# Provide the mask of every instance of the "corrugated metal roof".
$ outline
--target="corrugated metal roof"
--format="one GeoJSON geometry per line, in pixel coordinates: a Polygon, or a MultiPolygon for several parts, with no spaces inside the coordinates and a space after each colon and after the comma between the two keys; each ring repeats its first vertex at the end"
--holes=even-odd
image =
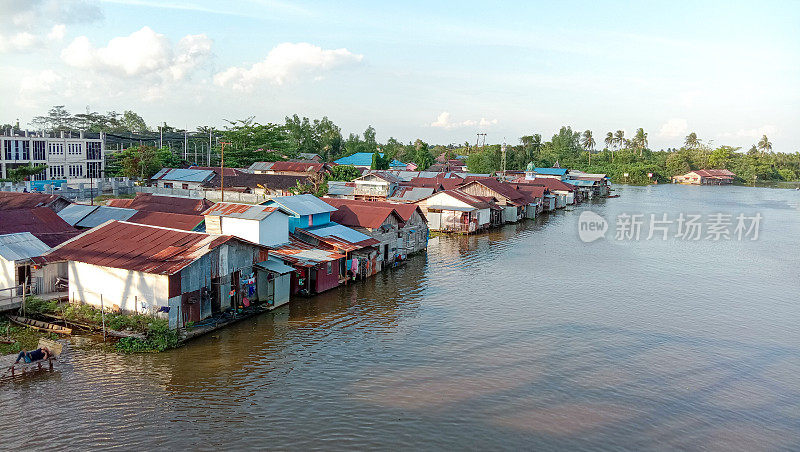
{"type": "MultiPolygon", "coordinates": [[[[189,215],[172,213],[148,211],[139,211],[127,220],[128,222],[147,225],[164,227],[190,231],[205,229],[197,227],[206,219],[201,215],[189,215]]],[[[204,232],[201,230],[198,232],[204,232]]]]}
{"type": "Polygon", "coordinates": [[[111,221],[99,227],[89,230],[53,249],[43,257],[45,262],[66,261],[77,261],[99,266],[110,267],[155,274],[174,274],[211,250],[231,240],[249,243],[231,236],[221,235],[212,235],[119,221],[111,221]]]}
{"type": "Polygon", "coordinates": [[[290,235],[290,242],[282,246],[270,249],[269,253],[287,262],[304,267],[313,267],[320,263],[337,260],[345,257],[344,255],[331,251],[319,249],[300,240],[290,235]]]}
{"type": "Polygon", "coordinates": [[[411,218],[414,212],[417,211],[422,218],[425,218],[420,207],[416,204],[410,203],[400,203],[385,201],[377,201],[357,200],[330,198],[321,198],[327,203],[339,209],[344,206],[354,206],[359,205],[369,207],[385,207],[394,209],[397,214],[399,215],[403,222],[408,222],[411,218]]]}
{"type": "Polygon", "coordinates": [[[20,260],[42,255],[51,249],[48,246],[29,232],[15,233],[0,235],[0,257],[8,261],[13,261],[20,260]]]}
{"type": "Polygon", "coordinates": [[[68,224],[55,213],[54,211],[47,207],[37,207],[30,209],[26,208],[22,209],[6,210],[0,212],[0,234],[14,233],[19,232],[29,232],[49,246],[55,246],[76,235],[80,232],[68,224]]]}
{"type": "Polygon", "coordinates": [[[104,206],[98,206],[95,210],[91,212],[75,224],[75,226],[85,228],[91,228],[96,227],[110,220],[118,220],[125,221],[132,217],[137,211],[133,209],[104,206]]]}
{"type": "Polygon", "coordinates": [[[591,180],[580,180],[568,179],[563,181],[565,183],[576,186],[586,187],[590,187],[595,185],[597,181],[591,180]]]}
{"type": "Polygon", "coordinates": [[[57,213],[64,221],[72,226],[74,226],[80,221],[99,207],[98,205],[70,204],[57,213]]]}
{"type": "Polygon", "coordinates": [[[360,204],[343,204],[338,206],[338,211],[331,213],[331,220],[337,223],[350,227],[360,227],[373,229],[377,229],[387,222],[390,216],[396,216],[398,223],[402,223],[403,219],[393,208],[381,206],[372,206],[360,204]]]}
{"type": "Polygon", "coordinates": [[[318,198],[310,194],[276,197],[264,203],[266,205],[278,204],[300,216],[311,215],[315,214],[335,211],[336,209],[318,198]]]}
{"type": "Polygon", "coordinates": [[[320,171],[325,167],[325,163],[311,162],[301,162],[280,161],[276,162],[254,162],[248,169],[252,171],[281,171],[298,172],[315,173],[320,171]]]}
{"type": "Polygon", "coordinates": [[[270,207],[262,205],[256,205],[222,202],[215,204],[202,215],[208,215],[261,221],[273,213],[280,210],[278,207],[270,207]]]}
{"type": "Polygon", "coordinates": [[[164,180],[182,182],[204,182],[211,179],[215,176],[215,172],[211,170],[190,169],[174,168],[164,168],[157,173],[150,179],[155,180],[164,180]]]}
{"type": "Polygon", "coordinates": [[[568,170],[565,168],[544,168],[536,167],[533,171],[539,174],[552,175],[558,175],[562,176],[566,174],[568,170]]]}
{"type": "MultiPolygon", "coordinates": [[[[367,235],[350,228],[334,222],[331,222],[326,224],[309,228],[302,228],[301,230],[323,238],[337,238],[349,244],[360,244],[374,239],[367,235]]],[[[369,245],[363,245],[359,247],[368,246],[369,245]]]]}
{"type": "MultiPolygon", "coordinates": [[[[49,205],[60,198],[62,196],[53,194],[53,195],[34,193],[10,192],[0,191],[0,210],[27,209],[49,205]]],[[[66,202],[70,201],[64,200],[66,202]]]]}
{"type": "Polygon", "coordinates": [[[341,181],[328,181],[328,195],[342,196],[351,195],[354,193],[355,187],[351,182],[341,181]]]}
{"type": "Polygon", "coordinates": [[[294,268],[273,260],[265,260],[267,261],[260,262],[254,265],[279,274],[284,274],[292,272],[296,270],[294,268]]]}
{"type": "Polygon", "coordinates": [[[139,210],[186,214],[191,215],[199,215],[213,205],[214,203],[206,199],[190,198],[172,196],[156,195],[148,193],[137,193],[135,199],[113,199],[109,201],[108,205],[114,207],[121,207],[139,210]]]}
{"type": "MultiPolygon", "coordinates": [[[[365,152],[360,152],[338,159],[333,162],[342,165],[367,166],[367,167],[371,166],[373,153],[365,152]]],[[[404,167],[407,165],[393,158],[389,165],[391,167],[404,167]]],[[[384,153],[380,153],[380,157],[384,157],[384,153]]]]}

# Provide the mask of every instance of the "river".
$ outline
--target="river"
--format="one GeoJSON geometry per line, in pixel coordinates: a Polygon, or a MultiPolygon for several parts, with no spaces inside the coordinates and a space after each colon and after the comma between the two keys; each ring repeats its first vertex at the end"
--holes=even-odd
{"type": "Polygon", "coordinates": [[[76,344],[62,371],[0,388],[0,436],[4,449],[245,449],[631,449],[755,450],[800,449],[800,192],[750,187],[669,186],[617,187],[620,198],[597,200],[477,236],[432,238],[427,254],[413,256],[405,266],[360,283],[306,299],[201,338],[180,349],[161,354],[123,355],[86,351],[76,344]],[[648,240],[645,227],[639,240],[615,239],[616,221],[622,213],[677,217],[680,213],[761,215],[757,239],[683,240],[661,234],[648,240]],[[578,218],[583,211],[593,211],[609,222],[606,238],[585,244],[578,236],[578,218]]]}

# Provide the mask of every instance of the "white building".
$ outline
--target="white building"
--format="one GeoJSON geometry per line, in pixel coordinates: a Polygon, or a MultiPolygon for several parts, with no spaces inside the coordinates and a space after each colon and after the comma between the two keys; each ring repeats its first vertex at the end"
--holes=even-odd
{"type": "Polygon", "coordinates": [[[98,138],[91,138],[80,132],[76,136],[62,132],[57,137],[39,133],[33,133],[26,131],[10,133],[4,131],[0,138],[0,177],[4,178],[8,177],[8,171],[21,166],[40,165],[47,165],[47,169],[42,173],[32,176],[33,180],[66,180],[79,182],[85,179],[104,177],[105,165],[105,134],[95,134],[98,138]]]}
{"type": "Polygon", "coordinates": [[[29,232],[20,232],[0,235],[0,305],[5,297],[18,295],[1,289],[9,289],[26,283],[30,284],[34,283],[29,259],[43,254],[50,250],[48,246],[29,232]]]}
{"type": "Polygon", "coordinates": [[[215,204],[204,212],[207,233],[231,235],[259,244],[269,246],[279,246],[289,242],[289,230],[288,221],[289,215],[281,207],[220,202],[215,204]]]}

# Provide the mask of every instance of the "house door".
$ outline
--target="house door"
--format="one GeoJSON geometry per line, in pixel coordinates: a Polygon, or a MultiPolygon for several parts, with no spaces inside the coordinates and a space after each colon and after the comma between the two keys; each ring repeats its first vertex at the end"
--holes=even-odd
{"type": "Polygon", "coordinates": [[[234,308],[238,308],[240,304],[241,299],[240,295],[240,271],[236,271],[231,274],[231,285],[230,289],[233,293],[233,296],[231,298],[231,303],[234,308]]]}
{"type": "Polygon", "coordinates": [[[384,247],[383,254],[383,258],[384,262],[388,262],[389,260],[389,244],[385,244],[384,247]]]}
{"type": "Polygon", "coordinates": [[[309,273],[309,293],[314,293],[316,292],[317,282],[317,276],[318,270],[316,267],[312,267],[308,269],[309,273]]]}
{"type": "Polygon", "coordinates": [[[220,283],[220,278],[212,278],[211,283],[211,291],[210,295],[211,299],[211,306],[212,314],[217,314],[221,312],[220,283]]]}

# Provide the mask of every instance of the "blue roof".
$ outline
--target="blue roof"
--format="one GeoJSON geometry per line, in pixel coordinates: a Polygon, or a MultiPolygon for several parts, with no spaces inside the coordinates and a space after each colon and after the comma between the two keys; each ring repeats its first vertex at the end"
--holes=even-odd
{"type": "Polygon", "coordinates": [[[264,203],[266,205],[270,205],[274,203],[281,205],[290,211],[300,216],[310,215],[328,212],[334,212],[338,209],[310,194],[303,194],[291,196],[275,197],[264,203]]]}
{"type": "Polygon", "coordinates": [[[211,179],[216,174],[211,170],[190,169],[170,168],[163,168],[150,179],[159,180],[161,179],[173,181],[190,182],[204,182],[211,179]]]}
{"type": "Polygon", "coordinates": [[[116,220],[125,221],[138,212],[134,209],[113,207],[109,206],[98,206],[96,209],[77,222],[74,226],[85,228],[94,228],[110,220],[116,220]]]}
{"type": "Polygon", "coordinates": [[[575,180],[567,179],[562,182],[570,184],[574,186],[591,186],[595,185],[595,181],[585,180],[575,180]]]}
{"type": "Polygon", "coordinates": [[[538,167],[534,169],[535,173],[547,175],[557,175],[561,176],[566,175],[568,170],[565,168],[540,168],[538,167]]]}
{"type": "Polygon", "coordinates": [[[351,243],[357,243],[371,238],[371,237],[348,227],[339,224],[334,222],[331,222],[324,225],[301,229],[321,237],[329,237],[333,236],[347,241],[351,243]]]}
{"type": "Polygon", "coordinates": [[[256,265],[270,271],[281,274],[291,273],[295,270],[294,268],[273,260],[268,260],[257,263],[256,265]]]}
{"type": "MultiPolygon", "coordinates": [[[[336,160],[333,162],[342,165],[365,166],[371,166],[373,153],[364,152],[360,152],[336,160]]],[[[390,163],[390,167],[406,166],[406,164],[394,159],[390,163]]],[[[383,157],[383,153],[378,154],[383,157]]]]}

